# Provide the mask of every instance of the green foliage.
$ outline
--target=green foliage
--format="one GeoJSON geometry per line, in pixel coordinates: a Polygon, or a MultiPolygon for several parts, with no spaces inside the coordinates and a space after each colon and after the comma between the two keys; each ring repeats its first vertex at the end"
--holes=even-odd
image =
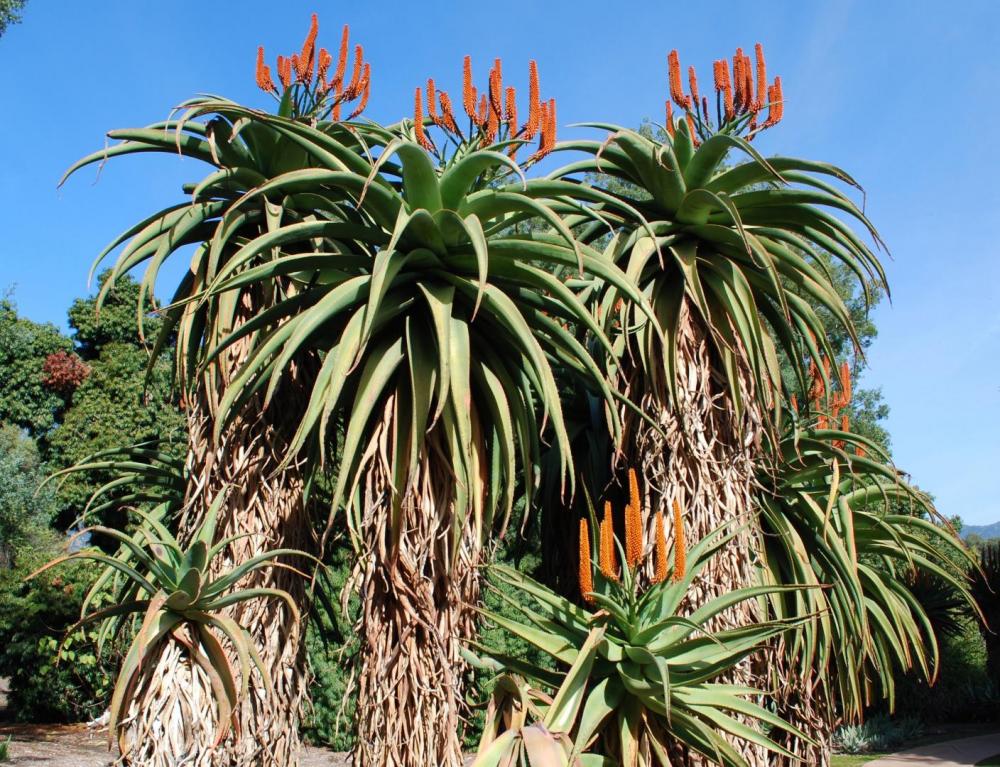
{"type": "Polygon", "coordinates": [[[0,35],[4,34],[9,26],[21,22],[21,13],[27,0],[0,0],[0,35]]]}
{"type": "Polygon", "coordinates": [[[18,316],[15,304],[8,298],[0,299],[0,423],[13,424],[28,431],[33,437],[44,437],[58,421],[66,404],[65,396],[50,389],[44,385],[44,365],[46,357],[59,351],[72,352],[72,343],[54,325],[36,323],[18,316]]]}
{"type": "Polygon", "coordinates": [[[76,622],[88,586],[98,571],[89,563],[72,563],[57,574],[46,572],[28,584],[24,578],[57,551],[60,541],[54,533],[45,533],[30,549],[26,549],[13,569],[0,568],[0,676],[10,677],[9,712],[20,722],[78,722],[94,718],[106,709],[113,681],[114,651],[99,659],[93,647],[94,631],[76,630],[66,637],[66,632],[76,622]],[[61,640],[66,643],[61,661],[58,652],[61,640]]]}
{"type": "Polygon", "coordinates": [[[0,568],[9,567],[17,562],[19,553],[31,548],[44,538],[47,527],[54,514],[55,508],[53,493],[49,490],[37,493],[45,474],[36,443],[22,433],[17,426],[0,424],[0,568]]]}
{"type": "Polygon", "coordinates": [[[911,717],[898,717],[892,718],[882,715],[872,717],[860,724],[848,724],[837,729],[834,734],[834,749],[841,753],[854,754],[893,751],[921,737],[925,731],[921,720],[911,717]]]}
{"type": "Polygon", "coordinates": [[[711,534],[695,544],[688,556],[688,567],[643,591],[636,586],[636,571],[626,566],[620,579],[600,575],[590,595],[596,611],[582,609],[533,580],[509,568],[491,567],[492,576],[526,595],[530,602],[514,621],[487,610],[486,619],[544,652],[560,668],[558,672],[477,644],[492,659],[483,665],[503,674],[497,684],[475,767],[492,767],[512,757],[556,764],[582,756],[583,765],[668,764],[669,742],[675,740],[727,767],[743,766],[745,761],[723,734],[752,742],[778,753],[789,754],[765,733],[772,727],[809,738],[754,701],[760,690],[713,681],[770,639],[789,632],[794,622],[760,623],[709,633],[703,627],[722,611],[746,601],[791,588],[763,587],[736,590],[707,602],[685,618],[676,612],[695,578],[732,535],[711,534]],[[756,728],[732,717],[736,713],[755,722],[756,728]]]}
{"type": "MultiPolygon", "coordinates": [[[[171,367],[169,357],[155,360],[147,375],[149,352],[141,342],[136,314],[139,286],[130,276],[123,276],[109,293],[98,315],[96,298],[77,299],[70,311],[70,322],[79,351],[90,367],[90,375],[74,393],[59,428],[50,437],[47,459],[54,470],[82,462],[95,453],[143,441],[158,440],[180,455],[183,451],[184,419],[171,392],[171,367]]],[[[59,525],[69,526],[83,510],[92,494],[113,477],[109,471],[98,469],[88,473],[74,473],[59,484],[59,525]]],[[[117,488],[118,497],[137,491],[134,484],[117,488]]],[[[100,521],[121,525],[125,520],[106,514],[100,521]]],[[[158,330],[161,321],[147,318],[144,323],[147,329],[158,330]]],[[[101,278],[103,287],[109,277],[106,272],[101,278]]]]}

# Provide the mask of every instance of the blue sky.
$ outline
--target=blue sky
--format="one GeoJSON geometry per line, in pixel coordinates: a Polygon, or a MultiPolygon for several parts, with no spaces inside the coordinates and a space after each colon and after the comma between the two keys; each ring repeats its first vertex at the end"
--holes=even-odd
{"type": "Polygon", "coordinates": [[[256,45],[266,44],[269,57],[298,48],[313,10],[321,14],[320,42],[334,48],[341,24],[348,22],[374,68],[370,117],[394,121],[412,108],[412,89],[430,75],[454,94],[460,81],[462,55],[471,54],[481,77],[495,56],[504,58],[505,79],[525,78],[528,58],[538,59],[544,93],[558,98],[560,125],[587,119],[636,125],[645,117],[659,119],[666,87],[666,53],[677,47],[684,65],[695,64],[707,84],[713,59],[763,42],[770,72],[784,75],[785,121],[761,140],[761,151],[822,159],[845,167],[866,187],[866,209],[892,250],[887,265],[894,299],[875,310],[879,332],[862,385],[881,387],[893,411],[888,423],[898,464],[936,497],[941,510],[977,524],[1000,520],[1000,501],[990,478],[1000,464],[1000,241],[1000,193],[995,152],[987,143],[1000,120],[1000,1],[966,0],[962,3],[765,0],[750,3],[616,2],[417,3],[191,2],[148,3],[29,0],[23,22],[0,39],[0,78],[7,106],[0,124],[3,169],[0,173],[0,290],[11,287],[22,314],[63,326],[70,301],[87,291],[86,274],[93,257],[110,238],[152,210],[177,200],[180,183],[203,172],[196,164],[165,158],[136,158],[108,165],[97,184],[91,169],[57,190],[56,181],[73,160],[103,146],[105,130],[161,120],[173,105],[201,91],[263,106],[267,99],[254,89],[253,68],[256,45]]]}

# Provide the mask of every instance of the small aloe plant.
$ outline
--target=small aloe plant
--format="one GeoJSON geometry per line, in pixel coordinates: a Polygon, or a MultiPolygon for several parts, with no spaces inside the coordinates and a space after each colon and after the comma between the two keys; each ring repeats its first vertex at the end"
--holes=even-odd
{"type": "Polygon", "coordinates": [[[235,588],[252,571],[277,565],[276,559],[282,555],[312,556],[296,549],[275,549],[260,554],[214,577],[209,566],[230,544],[244,535],[229,536],[214,544],[218,513],[226,494],[220,492],[187,548],[182,547],[161,520],[162,514],[136,511],[143,523],[133,536],[105,526],[89,526],[72,536],[67,545],[70,550],[83,535],[101,534],[113,539],[121,545],[115,557],[96,549],[81,549],[55,559],[28,576],[29,580],[49,569],[72,560],[90,560],[106,566],[85,598],[79,621],[67,631],[67,637],[85,625],[97,622],[104,624],[98,638],[99,652],[108,636],[116,634],[125,618],[141,616],[141,621],[124,658],[113,690],[109,716],[109,736],[112,740],[121,723],[134,686],[155,661],[163,642],[178,641],[208,677],[219,711],[216,745],[226,737],[234,720],[234,713],[248,692],[253,666],[258,670],[269,695],[273,692],[270,677],[247,631],[222,610],[249,599],[272,598],[284,600],[296,622],[301,619],[299,611],[289,593],[276,588],[235,588]],[[124,582],[113,605],[87,612],[101,589],[117,577],[124,582]],[[220,638],[232,644],[238,664],[238,677],[220,638]]]}

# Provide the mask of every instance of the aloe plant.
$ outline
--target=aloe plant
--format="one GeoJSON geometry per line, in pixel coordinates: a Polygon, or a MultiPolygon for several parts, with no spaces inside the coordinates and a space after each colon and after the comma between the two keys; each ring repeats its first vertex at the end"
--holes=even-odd
{"type": "Polygon", "coordinates": [[[128,759],[129,745],[124,736],[124,717],[137,686],[150,683],[151,674],[156,668],[158,655],[166,643],[175,642],[183,647],[188,659],[208,677],[218,711],[215,743],[221,743],[231,728],[233,714],[247,694],[255,667],[265,687],[271,688],[271,677],[246,629],[227,615],[224,609],[250,599],[280,599],[299,620],[298,611],[289,593],[274,588],[237,588],[238,584],[255,570],[276,566],[276,558],[283,555],[310,556],[291,549],[267,551],[229,569],[219,568],[216,562],[232,541],[230,537],[214,543],[218,512],[225,499],[222,495],[213,502],[203,524],[187,547],[182,547],[155,514],[139,513],[144,523],[135,537],[104,526],[90,526],[74,534],[66,545],[71,549],[82,536],[103,535],[120,544],[121,554],[114,557],[89,547],[52,560],[27,578],[73,560],[90,560],[106,566],[83,602],[80,620],[67,631],[67,636],[90,623],[104,623],[98,639],[100,651],[107,637],[123,629],[125,618],[142,616],[114,684],[110,707],[109,738],[117,736],[123,755],[128,759]],[[87,612],[101,586],[107,582],[110,573],[123,575],[127,586],[110,606],[87,612]],[[220,639],[230,643],[237,662],[235,670],[220,639]]]}
{"type": "Polygon", "coordinates": [[[579,606],[510,567],[490,567],[493,577],[523,596],[523,601],[508,600],[520,615],[516,620],[486,610],[485,618],[548,654],[556,667],[555,671],[476,645],[489,660],[479,662],[483,668],[504,674],[493,696],[475,767],[517,763],[588,765],[669,765],[684,748],[726,767],[744,767],[747,762],[732,741],[753,744],[772,753],[793,756],[768,735],[769,730],[784,730],[808,741],[808,736],[778,717],[760,702],[765,690],[717,681],[738,663],[773,638],[794,636],[798,619],[758,623],[719,630],[711,628],[731,606],[801,589],[797,586],[761,586],[739,589],[708,601],[686,617],[679,609],[702,571],[736,534],[715,532],[686,549],[683,527],[675,522],[673,546],[667,547],[663,518],[658,516],[653,546],[643,545],[641,520],[633,497],[625,513],[625,541],[615,539],[609,508],[593,540],[587,519],[581,520],[579,573],[581,596],[590,609],[579,606]],[[638,575],[651,550],[655,581],[644,589],[638,575]]]}

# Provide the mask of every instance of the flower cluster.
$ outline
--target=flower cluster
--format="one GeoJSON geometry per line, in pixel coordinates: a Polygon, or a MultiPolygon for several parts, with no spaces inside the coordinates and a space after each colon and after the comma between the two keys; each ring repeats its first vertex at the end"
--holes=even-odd
{"type": "Polygon", "coordinates": [[[257,49],[256,80],[260,89],[282,100],[287,99],[293,116],[322,120],[341,121],[344,106],[355,102],[345,121],[353,120],[363,112],[369,100],[371,80],[371,65],[365,61],[362,45],[354,45],[354,55],[349,78],[350,41],[349,26],[344,26],[336,61],[326,48],[316,48],[318,32],[318,17],[313,13],[310,27],[301,50],[287,57],[279,55],[276,61],[278,84],[273,79],[270,66],[266,64],[263,45],[257,49]]]}
{"type": "MultiPolygon", "coordinates": [[[[817,428],[824,430],[834,427],[844,432],[850,432],[850,417],[845,411],[853,396],[850,366],[846,361],[841,363],[838,373],[840,389],[829,393],[826,381],[831,379],[832,365],[830,359],[825,357],[821,360],[822,370],[814,362],[810,362],[810,381],[809,394],[811,410],[817,414],[817,428]]],[[[831,443],[834,448],[845,449],[846,443],[841,439],[834,439],[831,443]]],[[[866,453],[862,445],[856,445],[855,450],[858,457],[864,457],[866,453]]],[[[793,407],[797,407],[797,403],[793,399],[793,407]]]]}
{"type": "Polygon", "coordinates": [[[504,85],[502,61],[496,58],[489,74],[487,88],[481,93],[473,83],[471,56],[466,56],[463,63],[462,109],[468,120],[465,132],[460,126],[448,92],[437,89],[434,79],[427,79],[426,90],[416,87],[413,124],[415,141],[432,153],[437,149],[427,130],[428,121],[445,133],[446,137],[458,143],[468,142],[484,147],[509,141],[508,153],[513,157],[523,143],[538,139],[538,148],[529,161],[537,160],[553,150],[556,140],[556,99],[542,100],[540,90],[537,62],[529,61],[528,118],[521,124],[518,116],[516,88],[504,85]]]}
{"type": "MultiPolygon", "coordinates": [[[[629,500],[624,513],[625,534],[623,543],[625,564],[630,572],[636,572],[648,554],[645,549],[643,516],[644,504],[635,470],[630,468],[628,473],[629,489],[629,500]]],[[[617,584],[621,582],[617,551],[618,542],[614,532],[613,507],[611,502],[606,500],[597,538],[597,563],[600,574],[608,582],[617,584]]],[[[578,581],[581,594],[585,602],[593,605],[594,580],[592,566],[590,528],[587,518],[581,518],[579,525],[579,568],[578,581]]],[[[652,585],[666,580],[668,575],[668,552],[663,511],[657,511],[654,525],[652,585]]],[[[686,570],[686,546],[681,505],[675,498],[672,504],[674,534],[674,558],[672,579],[675,583],[684,577],[686,570]]]]}
{"type": "Polygon", "coordinates": [[[90,368],[78,355],[63,351],[59,351],[46,356],[43,365],[43,383],[45,387],[59,394],[66,395],[70,394],[79,387],[91,372],[90,368]]]}
{"type": "Polygon", "coordinates": [[[719,130],[734,133],[746,130],[748,139],[779,122],[783,115],[783,97],[780,77],[775,77],[773,84],[768,85],[766,65],[762,46],[759,42],[755,47],[755,62],[738,47],[733,57],[732,70],[727,59],[716,60],[713,65],[714,83],[716,98],[716,118],[714,124],[710,116],[708,96],[700,94],[695,68],[688,67],[688,93],[684,89],[681,63],[676,49],[668,55],[669,98],[665,103],[666,129],[672,138],[677,130],[673,110],[674,104],[682,110],[689,134],[696,145],[714,132],[716,124],[719,130]],[[766,108],[767,117],[760,122],[759,114],[766,108]]]}

